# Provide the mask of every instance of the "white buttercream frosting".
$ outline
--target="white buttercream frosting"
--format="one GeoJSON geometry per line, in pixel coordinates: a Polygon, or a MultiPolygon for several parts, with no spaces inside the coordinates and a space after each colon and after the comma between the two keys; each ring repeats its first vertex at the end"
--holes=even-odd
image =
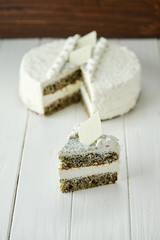
{"type": "Polygon", "coordinates": [[[74,136],[78,136],[78,130],[81,124],[81,123],[77,124],[76,124],[68,137],[68,139],[71,139],[76,137],[74,136]]]}
{"type": "MultiPolygon", "coordinates": [[[[85,79],[87,90],[83,89],[81,90],[83,99],[87,107],[90,114],[91,115],[98,111],[102,120],[112,118],[116,116],[121,115],[127,112],[135,106],[138,97],[140,92],[141,86],[141,69],[140,64],[135,54],[129,50],[125,47],[122,47],[111,43],[107,43],[106,50],[102,56],[100,61],[92,77],[93,78],[87,77],[85,79]]],[[[86,67],[87,70],[87,64],[86,67]]]]}
{"type": "Polygon", "coordinates": [[[85,167],[71,168],[67,170],[63,169],[59,169],[59,175],[60,179],[68,179],[84,177],[95,175],[108,173],[108,172],[112,173],[115,172],[119,172],[119,169],[120,161],[118,160],[111,163],[108,163],[96,166],[89,166],[85,167]]]}
{"type": "MultiPolygon", "coordinates": [[[[93,58],[88,60],[88,63],[83,66],[82,70],[84,74],[84,80],[87,87],[87,92],[84,86],[81,88],[82,96],[90,114],[91,115],[98,111],[100,115],[101,119],[107,119],[115,117],[115,116],[124,114],[134,107],[140,92],[141,86],[141,67],[136,55],[125,47],[119,46],[110,42],[103,38],[101,38],[97,43],[93,52],[93,58]]],[[[53,67],[54,63],[58,62],[55,69],[60,72],[55,79],[63,77],[75,70],[76,66],[67,62],[63,54],[66,45],[68,46],[67,40],[59,40],[52,42],[36,48],[27,53],[22,60],[20,70],[20,96],[25,105],[30,109],[40,114],[44,114],[44,107],[52,97],[54,102],[55,97],[51,96],[45,98],[42,96],[43,88],[54,81],[54,76],[52,80],[52,74],[50,75],[50,79],[46,77],[48,71],[53,67]]],[[[73,47],[76,41],[74,38],[74,44],[70,44],[69,52],[73,47]]],[[[59,96],[60,92],[56,94],[59,96]]],[[[64,95],[66,94],[64,90],[64,95]]]]}
{"type": "Polygon", "coordinates": [[[99,141],[95,141],[93,144],[89,145],[83,145],[79,142],[79,138],[77,132],[77,131],[78,125],[77,128],[74,128],[69,138],[68,137],[68,141],[59,153],[59,156],[63,157],[64,156],[71,156],[79,154],[83,154],[96,153],[105,154],[113,152],[118,154],[116,155],[119,155],[120,150],[120,146],[119,145],[118,140],[116,137],[109,135],[102,134],[99,138],[98,140],[102,142],[102,145],[96,143],[99,141]]]}

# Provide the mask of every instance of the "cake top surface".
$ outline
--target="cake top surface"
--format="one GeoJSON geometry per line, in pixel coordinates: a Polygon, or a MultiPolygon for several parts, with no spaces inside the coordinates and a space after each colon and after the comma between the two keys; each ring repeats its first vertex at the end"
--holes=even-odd
{"type": "Polygon", "coordinates": [[[54,41],[35,48],[29,51],[23,58],[21,64],[21,74],[26,74],[33,79],[38,82],[45,85],[49,84],[57,80],[76,68],[80,65],[86,62],[91,55],[91,50],[96,43],[96,32],[94,31],[82,37],[78,34],[67,38],[68,39],[54,40],[54,41]],[[78,65],[74,61],[79,61],[80,57],[82,59],[78,65]],[[70,56],[71,58],[73,53],[73,58],[70,62],[70,56]],[[89,51],[87,55],[86,54],[87,48],[89,51]],[[78,52],[81,55],[83,56],[77,56],[78,52]],[[83,59],[86,58],[86,60],[83,59]]]}
{"type": "MultiPolygon", "coordinates": [[[[67,40],[61,39],[63,40],[56,40],[38,47],[34,48],[24,55],[21,65],[21,70],[23,70],[22,74],[26,74],[28,75],[33,79],[38,82],[42,83],[47,81],[47,74],[49,67],[50,69],[53,63],[56,59],[61,51],[66,41],[67,40]]],[[[64,71],[67,70],[73,67],[71,63],[70,65],[69,63],[65,66],[64,71]]]]}
{"type": "Polygon", "coordinates": [[[69,137],[68,141],[65,145],[61,150],[59,154],[60,155],[68,155],[85,154],[91,152],[98,153],[102,153],[102,154],[107,152],[109,153],[114,152],[118,154],[119,154],[119,146],[118,139],[115,137],[110,135],[102,134],[95,142],[90,145],[83,145],[79,142],[78,129],[79,125],[78,125],[76,126],[75,126],[72,132],[69,137]]]}
{"type": "MultiPolygon", "coordinates": [[[[98,51],[96,51],[97,46],[99,45],[99,40],[95,46],[95,53],[90,60],[93,61],[95,70],[93,76],[87,81],[91,81],[91,85],[93,85],[94,91],[105,91],[106,88],[114,87],[114,85],[122,83],[133,77],[134,75],[140,67],[139,61],[134,53],[126,48],[107,41],[106,39],[102,38],[100,39],[104,46],[99,46],[98,51]],[[99,55],[99,62],[96,61],[99,55]],[[100,55],[100,51],[102,52],[100,55]]],[[[59,56],[62,51],[63,50],[67,40],[62,39],[60,40],[56,40],[33,49],[26,54],[23,59],[21,65],[21,70],[22,74],[26,74],[36,81],[46,84],[49,80],[47,78],[47,73],[48,71],[59,56]]],[[[73,69],[77,66],[66,61],[64,65],[60,74],[64,74],[69,70],[73,69]]],[[[88,62],[83,69],[84,73],[89,69],[89,59],[88,62]]],[[[59,77],[62,75],[57,75],[59,77]]]]}
{"type": "Polygon", "coordinates": [[[69,136],[68,141],[64,147],[60,151],[59,155],[74,155],[92,153],[96,153],[100,154],[106,153],[114,153],[112,152],[119,154],[119,146],[118,139],[115,137],[110,135],[102,134],[101,120],[100,119],[99,114],[98,112],[94,114],[88,119],[83,123],[82,123],[75,125],[70,135],[69,136]]]}
{"type": "Polygon", "coordinates": [[[105,81],[108,86],[108,87],[123,82],[128,81],[128,79],[132,78],[137,71],[137,67],[139,70],[140,66],[139,61],[134,53],[127,49],[128,48],[123,46],[123,47],[113,43],[111,43],[106,46],[104,54],[102,56],[97,68],[93,79],[93,83],[98,84],[96,83],[102,81],[105,77],[105,81]]]}
{"type": "Polygon", "coordinates": [[[94,86],[92,87],[97,91],[101,91],[105,92],[106,89],[111,88],[119,84],[127,82],[128,80],[133,78],[140,70],[141,69],[139,61],[136,55],[126,47],[124,46],[120,46],[114,43],[110,42],[109,42],[104,38],[100,38],[100,39],[97,44],[93,55],[93,58],[88,61],[86,66],[84,70],[84,73],[86,77],[86,80],[90,82],[90,86],[94,86]],[[91,72],[92,74],[88,73],[91,72]]]}

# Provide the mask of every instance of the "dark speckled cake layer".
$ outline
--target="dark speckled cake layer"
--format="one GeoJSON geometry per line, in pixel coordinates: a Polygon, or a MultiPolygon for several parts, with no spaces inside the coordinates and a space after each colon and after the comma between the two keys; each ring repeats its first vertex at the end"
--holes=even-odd
{"type": "Polygon", "coordinates": [[[80,178],[66,179],[61,179],[60,182],[60,186],[61,192],[65,193],[70,192],[71,192],[84,189],[92,188],[104,185],[115,183],[117,180],[117,172],[113,172],[113,173],[108,172],[108,173],[96,175],[89,176],[80,178]]]}
{"type": "Polygon", "coordinates": [[[81,98],[80,94],[80,90],[78,90],[78,91],[74,93],[63,98],[59,99],[56,101],[55,101],[50,105],[46,107],[45,107],[44,111],[44,115],[49,115],[66,107],[74,103],[75,103],[79,102],[81,98]]]}
{"type": "Polygon", "coordinates": [[[57,81],[52,84],[48,85],[49,86],[44,87],[43,91],[43,95],[53,94],[54,93],[58,90],[70,84],[72,84],[76,82],[78,80],[82,80],[82,72],[80,68],[77,69],[73,72],[72,72],[66,76],[61,78],[57,81]]]}
{"type": "Polygon", "coordinates": [[[81,155],[82,154],[78,154],[70,156],[69,155],[63,156],[59,156],[59,158],[61,162],[61,167],[65,169],[68,169],[72,167],[83,167],[97,165],[108,163],[113,163],[111,162],[116,161],[118,160],[118,156],[117,153],[110,153],[106,152],[108,153],[88,153],[81,155]]]}

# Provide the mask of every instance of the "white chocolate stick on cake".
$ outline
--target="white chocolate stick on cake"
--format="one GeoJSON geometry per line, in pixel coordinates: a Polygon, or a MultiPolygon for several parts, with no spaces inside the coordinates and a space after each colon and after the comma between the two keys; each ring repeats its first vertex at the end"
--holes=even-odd
{"type": "Polygon", "coordinates": [[[73,131],[69,137],[68,141],[59,153],[60,165],[59,171],[60,183],[60,188],[63,193],[71,192],[78,190],[91,188],[109,184],[117,182],[119,167],[119,146],[117,138],[103,134],[102,133],[100,118],[98,112],[89,119],[84,123],[75,127],[73,131]]]}
{"type": "Polygon", "coordinates": [[[109,119],[124,114],[134,107],[139,95],[141,87],[141,69],[139,61],[134,53],[126,48],[113,43],[102,37],[97,40],[95,31],[94,31],[82,37],[78,34],[65,40],[57,40],[33,49],[24,56],[21,63],[20,72],[20,97],[24,104],[31,110],[39,114],[48,115],[69,105],[78,102],[82,100],[87,111],[90,116],[98,111],[102,120],[109,119]]]}

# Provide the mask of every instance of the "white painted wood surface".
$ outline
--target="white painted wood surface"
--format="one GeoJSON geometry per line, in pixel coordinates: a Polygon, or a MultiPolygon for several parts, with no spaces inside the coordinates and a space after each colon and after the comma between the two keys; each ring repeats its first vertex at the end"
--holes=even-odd
{"type": "Polygon", "coordinates": [[[14,203],[17,181],[20,169],[21,155],[22,155],[26,124],[27,116],[27,111],[19,101],[18,94],[19,67],[19,65],[22,57],[26,51],[37,45],[38,40],[33,40],[3,40],[0,45],[0,239],[7,239],[10,230],[10,226],[12,215],[12,211],[14,203]]]}
{"type": "MultiPolygon", "coordinates": [[[[159,178],[160,158],[160,69],[160,54],[157,40],[119,40],[119,44],[125,44],[135,51],[139,57],[143,68],[143,76],[142,93],[135,109],[123,117],[116,118],[102,123],[104,132],[119,137],[121,146],[121,169],[118,182],[113,185],[66,194],[60,194],[57,169],[58,165],[58,151],[63,145],[74,124],[85,120],[87,116],[81,104],[75,104],[49,117],[42,117],[27,111],[18,98],[19,68],[20,60],[24,53],[39,43],[38,39],[30,40],[4,40],[0,42],[0,159],[0,240],[31,240],[52,239],[81,240],[121,239],[125,240],[160,239],[160,182],[159,178]]],[[[45,39],[41,43],[49,41],[45,39]]]]}
{"type": "Polygon", "coordinates": [[[143,73],[142,92],[136,109],[125,116],[125,127],[127,147],[127,152],[129,171],[129,187],[130,199],[131,221],[131,233],[132,239],[160,239],[160,176],[159,172],[160,164],[160,54],[156,40],[130,41],[127,40],[122,43],[133,49],[139,57],[142,64],[143,73]]]}

